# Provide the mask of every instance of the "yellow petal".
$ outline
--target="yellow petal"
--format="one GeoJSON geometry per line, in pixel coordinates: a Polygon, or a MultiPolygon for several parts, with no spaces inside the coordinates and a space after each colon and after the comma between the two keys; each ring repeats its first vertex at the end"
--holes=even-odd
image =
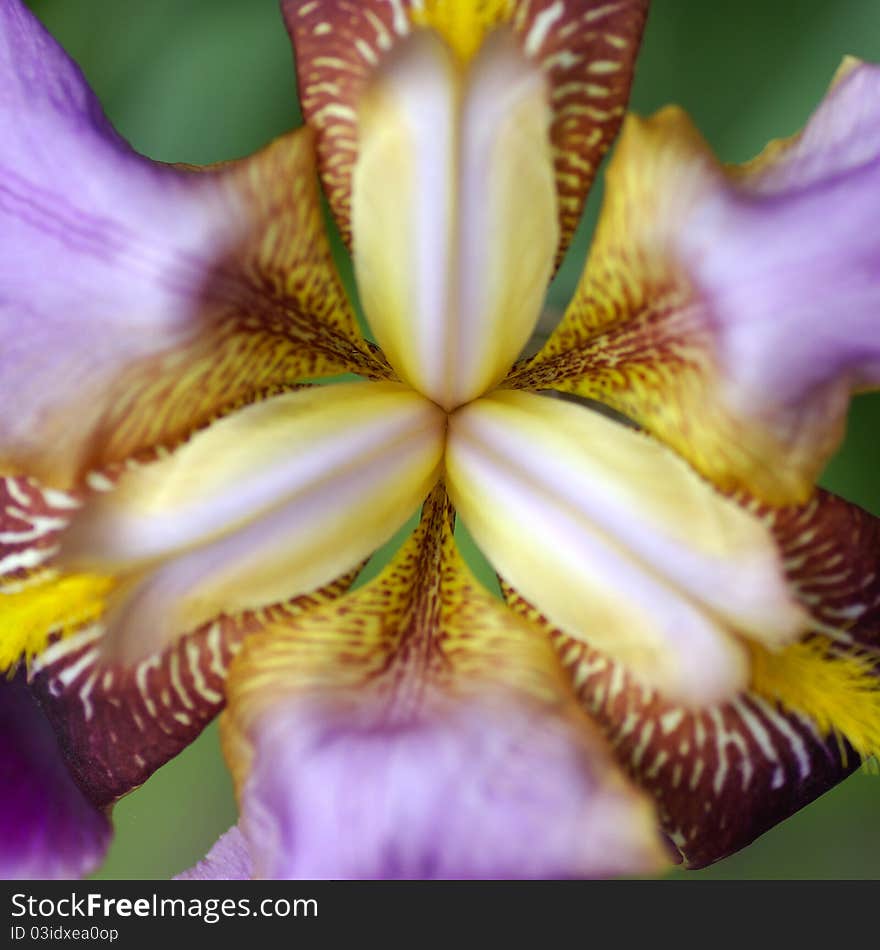
{"type": "Polygon", "coordinates": [[[735,634],[755,638],[773,647],[790,642],[806,625],[805,615],[788,591],[774,539],[762,521],[714,491],[678,457],[646,437],[581,407],[530,394],[500,391],[456,412],[450,421],[447,472],[452,498],[471,532],[499,573],[563,630],[602,649],[672,697],[691,703],[715,701],[747,685],[746,652],[735,634]]]}
{"type": "Polygon", "coordinates": [[[437,479],[445,435],[445,415],[433,404],[396,383],[365,383],[315,388],[279,396],[222,419],[164,459],[123,474],[115,490],[92,498],[77,512],[63,537],[59,563],[67,569],[119,575],[124,580],[111,602],[107,624],[120,653],[139,655],[218,615],[280,602],[321,586],[352,568],[379,546],[409,517],[437,479]]]}
{"type": "Polygon", "coordinates": [[[353,196],[354,256],[359,289],[370,324],[389,360],[402,378],[448,410],[477,396],[501,380],[527,340],[537,320],[552,270],[558,239],[556,199],[549,135],[550,112],[546,85],[540,72],[529,65],[507,32],[493,33],[469,67],[462,66],[434,34],[416,34],[402,45],[378,71],[358,108],[359,153],[354,173],[353,196]]]}

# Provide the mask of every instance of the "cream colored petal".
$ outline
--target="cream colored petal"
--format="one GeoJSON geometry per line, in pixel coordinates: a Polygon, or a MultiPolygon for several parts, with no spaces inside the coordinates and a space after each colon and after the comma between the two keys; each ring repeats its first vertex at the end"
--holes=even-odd
{"type": "Polygon", "coordinates": [[[492,36],[470,66],[460,65],[436,35],[417,33],[388,59],[362,100],[358,114],[359,150],[353,185],[354,255],[359,288],[370,324],[389,359],[402,378],[448,410],[480,395],[502,378],[523,347],[536,322],[551,274],[558,240],[556,197],[548,129],[551,118],[543,75],[528,65],[509,34],[501,31],[492,36]]]}
{"type": "Polygon", "coordinates": [[[674,454],[644,436],[581,407],[526,393],[498,392],[458,411],[451,419],[446,471],[452,498],[474,536],[501,575],[541,609],[553,623],[621,660],[646,681],[683,702],[704,703],[729,695],[747,684],[747,657],[736,633],[776,648],[793,640],[806,625],[805,617],[788,592],[774,539],[761,521],[717,493],[674,454]]]}
{"type": "Polygon", "coordinates": [[[92,499],[74,518],[63,540],[60,561],[68,569],[123,576],[123,583],[108,612],[108,627],[120,653],[131,657],[153,649],[219,614],[274,604],[314,589],[352,568],[379,546],[413,513],[439,475],[446,416],[433,404],[399,384],[357,383],[294,392],[257,404],[221,420],[162,461],[126,473],[115,490],[92,499]]]}

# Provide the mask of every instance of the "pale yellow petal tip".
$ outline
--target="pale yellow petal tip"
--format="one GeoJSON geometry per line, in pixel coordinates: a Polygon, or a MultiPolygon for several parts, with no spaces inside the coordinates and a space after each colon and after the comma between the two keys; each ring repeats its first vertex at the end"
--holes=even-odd
{"type": "Polygon", "coordinates": [[[644,201],[656,203],[667,191],[679,189],[666,181],[679,179],[688,182],[695,177],[700,181],[705,174],[721,176],[721,166],[710,147],[685,110],[678,106],[668,105],[647,118],[631,113],[625,118],[617,147],[608,169],[607,176],[615,184],[611,194],[645,195],[644,201]],[[702,174],[694,177],[695,168],[702,174]]]}
{"type": "MultiPolygon", "coordinates": [[[[616,847],[619,853],[631,858],[626,862],[631,866],[640,868],[640,874],[646,876],[658,876],[672,869],[673,863],[670,852],[659,833],[659,820],[654,806],[647,796],[641,794],[637,799],[635,790],[630,790],[628,800],[617,805],[620,813],[617,818],[618,840],[616,847]]],[[[608,816],[613,820],[615,815],[608,816]]],[[[634,876],[631,871],[628,876],[634,876]]]]}
{"type": "Polygon", "coordinates": [[[668,104],[649,116],[641,116],[635,113],[628,113],[622,125],[618,150],[652,147],[665,140],[677,140],[699,150],[709,150],[707,143],[686,111],[678,105],[668,104]]]}
{"type": "Polygon", "coordinates": [[[847,53],[843,57],[830,83],[829,90],[833,89],[853,72],[860,67],[865,66],[865,61],[858,57],[847,53]]]}

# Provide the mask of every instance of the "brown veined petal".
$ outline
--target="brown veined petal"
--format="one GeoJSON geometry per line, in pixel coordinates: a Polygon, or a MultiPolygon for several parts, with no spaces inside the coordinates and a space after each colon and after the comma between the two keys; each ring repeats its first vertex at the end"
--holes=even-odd
{"type": "Polygon", "coordinates": [[[225,706],[225,684],[227,668],[247,637],[271,623],[303,613],[345,593],[357,574],[356,569],[320,590],[257,612],[219,616],[164,650],[131,665],[105,661],[101,641],[105,631],[98,623],[52,645],[32,662],[29,673],[31,689],[55,731],[73,777],[93,804],[104,808],[143,783],[156,770],[189,745],[225,706]]]}
{"type": "Polygon", "coordinates": [[[607,197],[586,270],[569,311],[542,351],[508,379],[517,388],[555,388],[604,402],[668,442],[724,490],[744,490],[776,505],[803,503],[841,437],[851,392],[880,385],[880,246],[876,224],[880,210],[880,68],[848,62],[799,137],[771,147],[756,161],[737,169],[724,169],[680,109],[667,108],[649,120],[629,119],[608,174],[607,197]]]}
{"type": "Polygon", "coordinates": [[[453,513],[441,485],[427,500],[419,528],[377,580],[337,601],[250,638],[230,670],[229,706],[222,723],[225,750],[235,778],[242,811],[241,827],[259,877],[450,877],[595,875],[657,868],[660,857],[644,805],[614,773],[588,722],[575,710],[549,642],[480,587],[464,566],[452,538],[453,513]]]}
{"type": "Polygon", "coordinates": [[[91,461],[93,468],[120,461],[146,446],[174,444],[214,418],[278,390],[291,390],[301,381],[352,372],[370,379],[393,379],[393,373],[382,357],[364,341],[335,266],[325,232],[316,181],[312,138],[308,130],[298,130],[279,139],[250,158],[190,172],[227,199],[226,214],[245,226],[245,233],[205,275],[198,302],[200,309],[191,316],[190,334],[181,347],[131,369],[119,382],[116,403],[108,408],[101,422],[106,443],[91,461]]]}
{"type": "Polygon", "coordinates": [[[857,507],[821,491],[805,507],[763,511],[778,541],[790,586],[817,623],[811,636],[781,652],[753,651],[750,689],[732,700],[699,710],[685,709],[652,690],[604,654],[553,629],[519,594],[507,585],[504,591],[511,606],[549,632],[582,702],[606,733],[625,769],[656,798],[661,824],[689,867],[702,867],[737,851],[849,775],[863,758],[880,750],[880,638],[878,573],[880,521],[857,507]]]}
{"type": "Polygon", "coordinates": [[[327,0],[284,0],[282,10],[295,47],[301,101],[307,121],[318,133],[319,164],[325,191],[347,244],[351,245],[351,180],[358,149],[357,105],[375,69],[415,28],[425,27],[437,30],[462,62],[475,55],[490,30],[509,25],[526,57],[543,71],[549,84],[553,119],[551,127],[561,228],[560,258],[576,227],[599,162],[616,135],[625,110],[649,0],[483,0],[327,0]]]}
{"type": "Polygon", "coordinates": [[[857,506],[819,489],[806,505],[776,510],[751,502],[773,532],[782,554],[789,585],[812,619],[812,638],[780,654],[760,652],[753,656],[752,689],[808,716],[826,734],[832,731],[842,736],[863,759],[880,752],[880,538],[880,520],[857,506]]]}
{"type": "Polygon", "coordinates": [[[81,486],[87,472],[154,446],[176,443],[220,413],[304,378],[354,371],[370,377],[389,373],[360,338],[324,236],[311,133],[305,129],[281,138],[251,158],[199,171],[152,162],[131,150],[111,128],[79,70],[19,0],[7,0],[0,11],[0,67],[3,186],[0,195],[0,393],[7,408],[0,420],[0,473],[28,474],[57,489],[81,486]]]}
{"type": "Polygon", "coordinates": [[[699,868],[734,853],[841,781],[859,765],[859,758],[835,737],[823,736],[811,721],[751,692],[717,707],[696,711],[677,706],[646,690],[616,664],[582,644],[560,636],[555,642],[578,686],[583,704],[605,730],[618,758],[634,780],[654,796],[662,828],[681,854],[688,867],[699,868]]]}

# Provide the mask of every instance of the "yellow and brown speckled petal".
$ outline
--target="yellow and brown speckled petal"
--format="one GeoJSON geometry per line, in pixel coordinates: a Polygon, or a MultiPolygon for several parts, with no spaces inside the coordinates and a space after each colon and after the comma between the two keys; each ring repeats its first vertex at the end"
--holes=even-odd
{"type": "MultiPolygon", "coordinates": [[[[213,247],[178,257],[167,265],[155,263],[142,247],[145,259],[131,266],[150,270],[170,302],[165,316],[156,313],[157,327],[126,327],[125,323],[89,326],[85,318],[74,346],[65,338],[56,342],[67,349],[53,362],[40,363],[54,376],[24,408],[4,442],[3,463],[9,471],[25,471],[47,484],[67,489],[84,483],[87,472],[163,446],[172,446],[220,414],[306,379],[352,372],[375,378],[391,376],[386,364],[363,341],[335,268],[324,231],[315,178],[311,134],[306,130],[284,137],[249,159],[199,171],[168,169],[162,175],[176,180],[175,187],[197,195],[218,217],[213,247]],[[92,330],[99,335],[95,342],[87,334],[92,330]],[[26,433],[22,426],[33,415],[26,433]]],[[[31,375],[24,390],[26,399],[40,380],[31,375]]]]}
{"type": "Polygon", "coordinates": [[[202,170],[252,220],[247,234],[205,278],[203,310],[196,319],[202,330],[188,346],[132,369],[119,384],[119,397],[101,421],[107,437],[95,462],[101,466],[127,457],[142,445],[170,445],[219,415],[308,379],[353,373],[372,379],[391,379],[394,375],[381,356],[364,341],[332,259],[318,198],[310,132],[302,130],[284,137],[251,158],[202,170]]]}
{"type": "Polygon", "coordinates": [[[758,160],[736,169],[723,168],[682,111],[669,107],[648,120],[629,118],[608,175],[608,192],[588,264],[569,310],[542,352],[514,371],[508,381],[512,387],[559,389],[602,401],[668,442],[724,490],[744,490],[778,506],[805,503],[826,461],[842,437],[850,394],[880,385],[880,344],[877,217],[880,212],[880,68],[848,61],[800,136],[768,148],[758,160]]]}
{"type": "Polygon", "coordinates": [[[11,0],[0,9],[1,163],[4,169],[0,211],[0,286],[0,385],[6,410],[0,419],[0,474],[32,476],[55,489],[80,488],[90,470],[182,439],[220,413],[307,378],[353,371],[369,377],[388,375],[388,369],[360,338],[324,233],[311,132],[305,129],[283,137],[250,158],[202,170],[160,164],[135,153],[111,127],[80,71],[22,2],[11,0]]]}
{"type": "Polygon", "coordinates": [[[232,679],[242,721],[272,703],[271,691],[263,690],[263,674],[271,674],[274,662],[287,671],[278,688],[320,697],[329,690],[344,702],[361,703],[368,693],[392,715],[405,719],[418,714],[431,695],[464,693],[490,683],[550,702],[561,703],[559,670],[552,654],[526,624],[518,621],[468,571],[453,540],[454,511],[441,484],[426,501],[418,529],[377,579],[340,600],[289,623],[273,626],[253,642],[253,656],[245,655],[236,666],[232,679]]]}
{"type": "Polygon", "coordinates": [[[611,769],[588,721],[575,709],[548,641],[481,588],[466,569],[452,541],[453,513],[441,485],[427,501],[418,530],[377,580],[333,603],[249,638],[230,671],[228,709],[222,721],[224,746],[236,780],[242,811],[241,828],[251,848],[257,877],[448,877],[597,875],[659,866],[651,814],[611,769]]]}
{"type": "Polygon", "coordinates": [[[648,5],[647,0],[456,0],[329,0],[285,0],[282,9],[295,46],[301,99],[306,120],[318,131],[319,162],[325,190],[346,242],[351,242],[351,178],[357,155],[357,107],[374,70],[415,27],[437,29],[462,62],[473,56],[490,30],[508,24],[529,61],[540,68],[547,78],[553,115],[550,132],[554,155],[561,229],[560,257],[568,244],[580,218],[584,201],[602,157],[615,137],[624,113],[648,5]]]}

